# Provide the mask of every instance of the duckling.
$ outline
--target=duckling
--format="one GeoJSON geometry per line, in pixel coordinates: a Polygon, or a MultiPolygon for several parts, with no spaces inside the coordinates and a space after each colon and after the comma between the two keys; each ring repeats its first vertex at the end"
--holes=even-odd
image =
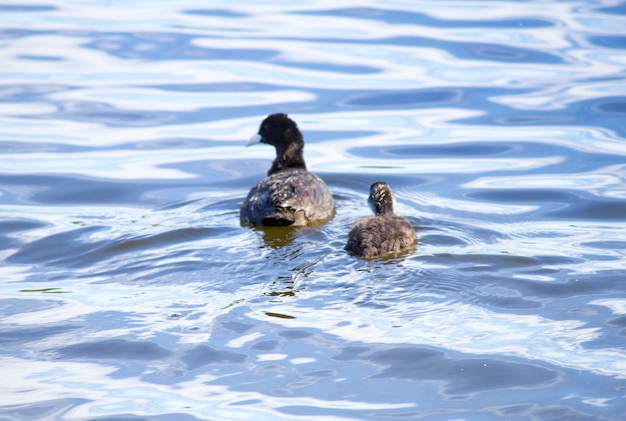
{"type": "Polygon", "coordinates": [[[371,185],[368,201],[369,205],[375,214],[375,216],[361,219],[355,222],[352,226],[345,249],[361,257],[368,259],[378,257],[388,253],[396,252],[414,245],[417,241],[415,230],[407,218],[398,216],[394,212],[395,197],[389,185],[384,182],[376,182],[371,185]]]}

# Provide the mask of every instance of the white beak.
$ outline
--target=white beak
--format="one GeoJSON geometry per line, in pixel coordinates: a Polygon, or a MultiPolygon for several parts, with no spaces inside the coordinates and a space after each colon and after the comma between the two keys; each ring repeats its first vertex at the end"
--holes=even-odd
{"type": "Polygon", "coordinates": [[[259,134],[255,134],[249,139],[245,145],[246,146],[251,146],[260,142],[262,138],[259,134]]]}

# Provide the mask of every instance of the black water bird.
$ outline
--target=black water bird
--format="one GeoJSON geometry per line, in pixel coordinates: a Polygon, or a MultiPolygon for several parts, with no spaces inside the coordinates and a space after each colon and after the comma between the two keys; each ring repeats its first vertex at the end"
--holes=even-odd
{"type": "Polygon", "coordinates": [[[383,182],[376,182],[371,185],[368,202],[376,216],[361,219],[355,222],[352,226],[345,249],[361,257],[368,259],[403,250],[415,244],[417,240],[415,230],[407,218],[398,216],[394,212],[394,206],[395,200],[394,195],[389,185],[383,182]]]}
{"type": "Polygon", "coordinates": [[[274,146],[276,150],[276,157],[266,177],[251,189],[240,209],[240,219],[242,223],[267,226],[303,226],[310,222],[329,219],[334,214],[334,205],[331,193],[322,179],[307,170],[303,155],[304,142],[303,137],[295,122],[285,114],[278,113],[267,116],[261,124],[258,133],[249,140],[246,147],[260,142],[274,146]]]}

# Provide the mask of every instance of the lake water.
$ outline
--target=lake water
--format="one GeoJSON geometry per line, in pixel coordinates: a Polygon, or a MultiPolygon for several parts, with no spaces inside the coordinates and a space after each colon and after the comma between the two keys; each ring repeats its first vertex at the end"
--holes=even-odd
{"type": "Polygon", "coordinates": [[[612,1],[274,1],[45,1],[4,1],[0,12],[0,420],[406,420],[617,420],[626,416],[626,4],[612,1]],[[304,132],[306,164],[326,181],[336,200],[336,217],[324,224],[298,229],[258,229],[239,225],[238,208],[250,187],[264,176],[275,154],[271,146],[242,147],[266,115],[287,111],[304,132]],[[420,239],[416,249],[398,257],[363,261],[343,251],[351,222],[370,213],[366,200],[370,183],[387,180],[397,194],[397,211],[411,220],[420,239]]]}

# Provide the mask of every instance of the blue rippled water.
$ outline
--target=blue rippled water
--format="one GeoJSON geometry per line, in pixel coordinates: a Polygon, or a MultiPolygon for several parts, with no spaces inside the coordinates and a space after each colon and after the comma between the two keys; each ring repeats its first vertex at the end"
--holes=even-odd
{"type": "Polygon", "coordinates": [[[618,420],[626,415],[626,4],[612,1],[366,1],[337,3],[324,0],[255,2],[44,0],[33,3],[4,1],[0,11],[0,419],[81,420],[378,420],[382,419],[467,420],[618,420]],[[298,229],[256,229],[239,224],[238,209],[249,188],[265,174],[274,156],[271,147],[242,147],[265,115],[287,111],[305,133],[307,165],[327,182],[335,198],[337,215],[326,224],[298,229]],[[342,251],[351,222],[370,213],[366,203],[369,184],[380,179],[392,184],[398,200],[398,212],[410,218],[420,238],[416,249],[399,257],[362,261],[342,251]]]}

